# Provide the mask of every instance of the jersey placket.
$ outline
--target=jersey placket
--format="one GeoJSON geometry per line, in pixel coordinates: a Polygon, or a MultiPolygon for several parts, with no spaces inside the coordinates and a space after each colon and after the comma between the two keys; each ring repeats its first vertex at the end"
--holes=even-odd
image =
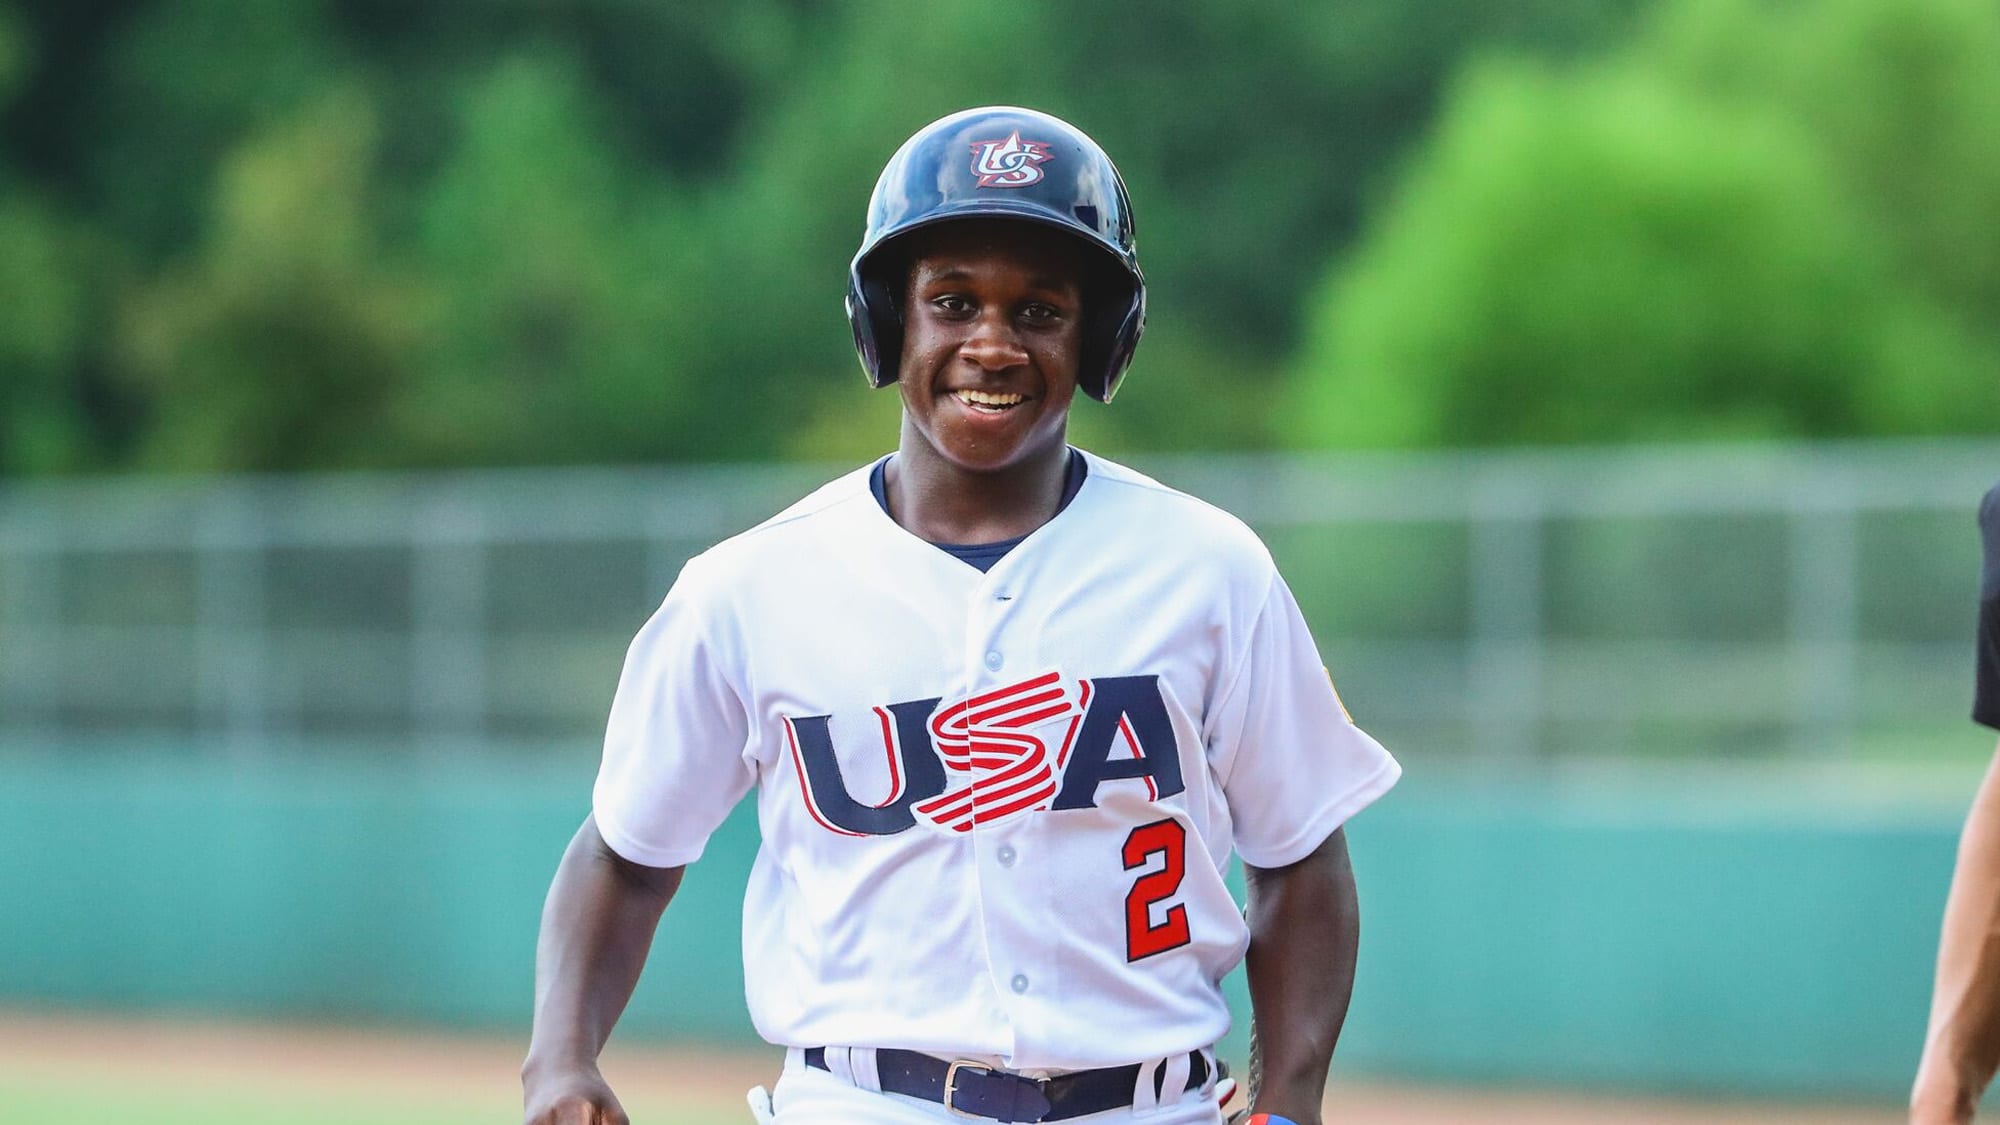
{"type": "Polygon", "coordinates": [[[967,727],[971,749],[974,815],[969,830],[975,884],[992,985],[1011,1023],[1014,1045],[1009,1057],[1018,1060],[1040,1040],[1038,1011],[1055,984],[1056,917],[1049,879],[1037,877],[1051,857],[1040,855],[1045,812],[1057,789],[1057,746],[1045,744],[1036,728],[1063,706],[1059,693],[1067,689],[1056,669],[1040,667],[1035,640],[1016,599],[1019,549],[985,574],[967,605],[966,646],[968,697],[967,727]]]}

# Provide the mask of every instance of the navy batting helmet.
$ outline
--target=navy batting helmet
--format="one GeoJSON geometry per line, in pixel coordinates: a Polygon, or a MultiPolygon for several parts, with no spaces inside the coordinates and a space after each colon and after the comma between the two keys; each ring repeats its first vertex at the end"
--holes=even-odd
{"type": "Polygon", "coordinates": [[[1129,199],[1121,177],[1104,151],[1081,131],[1051,115],[1016,107],[982,107],[953,114],[930,124],[906,141],[886,165],[871,196],[865,235],[851,266],[846,306],[863,369],[875,388],[896,382],[902,344],[902,273],[885,249],[899,237],[923,227],[966,218],[1002,218],[1029,221],[1074,234],[1096,250],[1104,266],[1087,287],[1083,344],[1077,385],[1097,400],[1108,402],[1131,359],[1144,326],[1145,284],[1137,260],[1129,199]]]}

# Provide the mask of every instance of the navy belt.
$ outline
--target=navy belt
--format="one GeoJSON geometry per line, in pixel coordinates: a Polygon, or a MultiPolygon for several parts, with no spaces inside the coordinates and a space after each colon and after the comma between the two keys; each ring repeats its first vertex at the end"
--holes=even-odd
{"type": "MultiPolygon", "coordinates": [[[[1131,1106],[1141,1065],[1135,1064],[1067,1073],[1044,1080],[961,1061],[949,1061],[916,1051],[886,1048],[874,1051],[880,1090],[940,1103],[955,1112],[1012,1124],[1059,1121],[1131,1106]]],[[[1183,1092],[1201,1087],[1209,1076],[1206,1058],[1200,1051],[1190,1052],[1189,1076],[1183,1092]]],[[[804,1049],[804,1060],[807,1066],[830,1071],[823,1046],[804,1049]]],[[[1164,1066],[1155,1077],[1156,1096],[1164,1079],[1164,1066]]]]}

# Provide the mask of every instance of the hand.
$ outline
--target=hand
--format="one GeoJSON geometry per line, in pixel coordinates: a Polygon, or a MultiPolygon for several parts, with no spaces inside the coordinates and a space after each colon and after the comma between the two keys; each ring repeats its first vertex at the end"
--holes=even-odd
{"type": "Polygon", "coordinates": [[[524,1068],[524,1125],[630,1125],[630,1120],[614,1093],[595,1067],[576,1066],[545,1073],[531,1064],[524,1068]]]}

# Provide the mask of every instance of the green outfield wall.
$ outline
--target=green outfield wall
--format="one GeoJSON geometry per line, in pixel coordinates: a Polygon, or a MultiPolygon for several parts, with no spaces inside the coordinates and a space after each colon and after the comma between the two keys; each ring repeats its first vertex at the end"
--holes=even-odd
{"type": "MultiPolygon", "coordinates": [[[[1349,830],[1365,907],[1362,968],[1338,1069],[1449,1080],[1894,1099],[1906,1089],[1920,1043],[1934,941],[1963,799],[1890,800],[1869,785],[1747,781],[1729,774],[1524,783],[1430,778],[1415,775],[1349,830]]],[[[422,764],[262,758],[250,764],[128,755],[65,756],[0,762],[0,1004],[510,1028],[525,1034],[539,904],[562,847],[586,811],[592,764],[586,754],[543,765],[511,757],[422,764]]],[[[668,914],[625,1034],[745,1040],[738,935],[739,894],[757,839],[747,806],[728,822],[668,914]]]]}

